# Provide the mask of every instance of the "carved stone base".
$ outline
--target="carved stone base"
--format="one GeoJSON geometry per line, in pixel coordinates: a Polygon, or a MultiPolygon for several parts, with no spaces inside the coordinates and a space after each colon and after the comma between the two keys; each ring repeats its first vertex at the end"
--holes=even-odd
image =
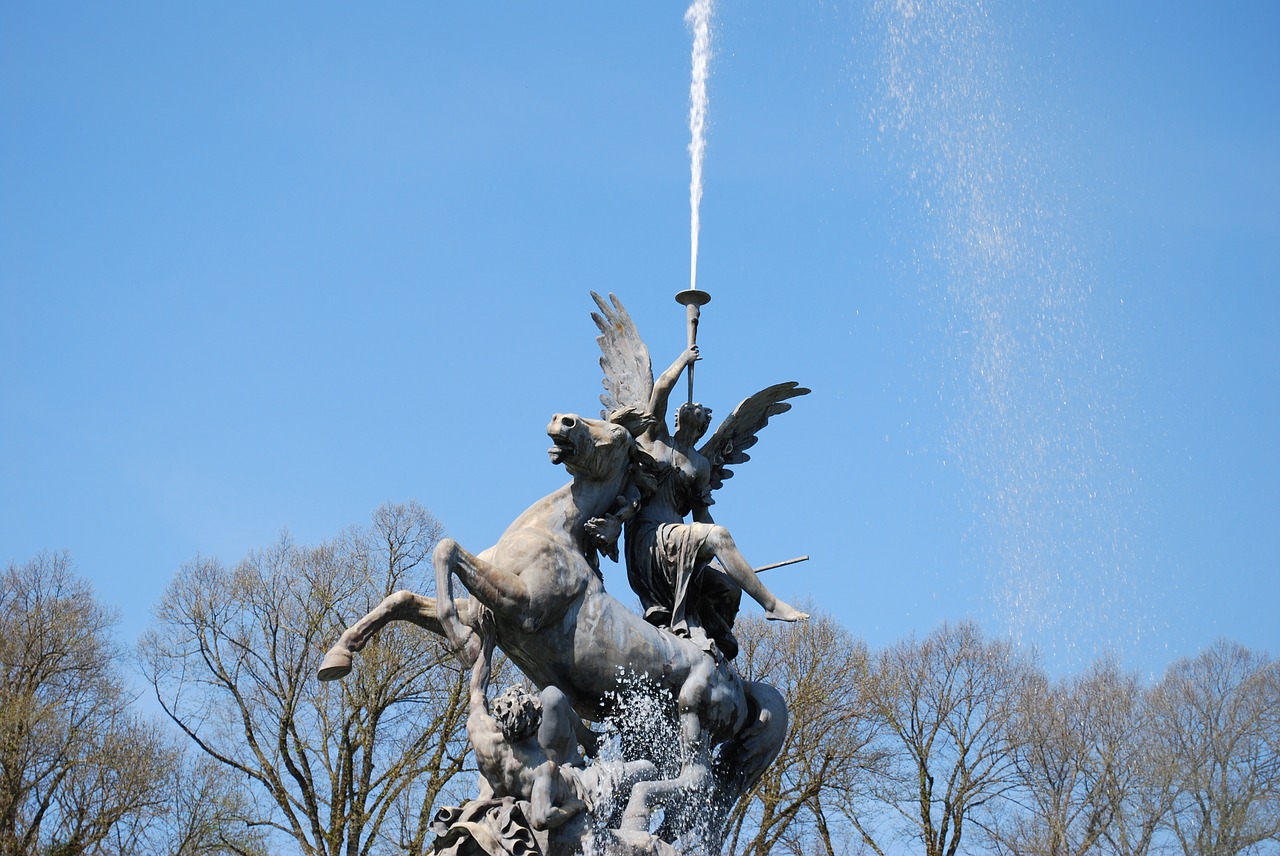
{"type": "Polygon", "coordinates": [[[528,803],[509,798],[469,801],[462,806],[442,808],[433,820],[432,829],[438,834],[430,852],[439,856],[681,856],[671,845],[646,832],[610,829],[591,831],[582,823],[571,823],[559,829],[548,831],[534,830],[527,820],[528,803]]]}
{"type": "Polygon", "coordinates": [[[437,812],[431,826],[438,835],[432,846],[432,853],[442,856],[543,856],[545,851],[526,819],[525,808],[529,805],[508,797],[500,800],[472,800],[459,807],[446,807],[437,812]]]}

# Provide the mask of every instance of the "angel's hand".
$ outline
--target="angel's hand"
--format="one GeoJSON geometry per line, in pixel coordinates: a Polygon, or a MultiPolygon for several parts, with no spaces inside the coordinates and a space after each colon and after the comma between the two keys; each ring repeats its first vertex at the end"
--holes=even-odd
{"type": "Polygon", "coordinates": [[[683,362],[688,365],[701,359],[700,352],[698,345],[694,344],[687,348],[682,356],[683,362]]]}
{"type": "Polygon", "coordinates": [[[616,516],[610,514],[602,518],[598,517],[590,519],[586,524],[586,530],[594,545],[599,552],[616,562],[618,558],[618,541],[621,534],[622,524],[616,516]]]}

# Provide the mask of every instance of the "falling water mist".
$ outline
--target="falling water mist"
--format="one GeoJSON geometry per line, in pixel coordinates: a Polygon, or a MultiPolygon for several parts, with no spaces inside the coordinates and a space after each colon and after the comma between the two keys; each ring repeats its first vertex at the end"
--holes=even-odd
{"type": "Polygon", "coordinates": [[[975,524],[970,535],[988,569],[988,619],[1005,628],[1015,640],[1038,647],[1060,667],[1073,668],[1106,651],[1131,653],[1153,630],[1147,583],[1136,555],[1134,475],[1112,446],[1124,418],[1120,375],[1100,330],[1101,310],[1092,302],[1090,270],[1075,242],[1069,197],[1053,172],[1052,133],[1036,126],[1035,111],[1020,103],[1014,84],[1025,72],[1013,72],[1007,22],[995,19],[1000,9],[974,0],[875,0],[868,28],[880,38],[879,88],[869,116],[876,123],[907,206],[917,250],[916,274],[925,284],[922,301],[937,312],[938,399],[944,413],[946,464],[960,468],[975,524]]]}
{"type": "Polygon", "coordinates": [[[689,147],[691,162],[690,202],[691,212],[691,255],[690,288],[696,288],[698,252],[700,227],[700,207],[703,191],[702,170],[706,144],[707,84],[711,54],[710,43],[711,39],[710,26],[712,11],[712,0],[694,0],[685,13],[685,21],[693,32],[692,71],[690,90],[689,124],[691,136],[689,147]]]}

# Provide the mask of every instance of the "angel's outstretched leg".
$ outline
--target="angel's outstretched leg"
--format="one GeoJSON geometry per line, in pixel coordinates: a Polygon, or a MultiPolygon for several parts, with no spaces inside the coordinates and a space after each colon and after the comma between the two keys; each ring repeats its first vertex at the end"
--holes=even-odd
{"type": "Polygon", "coordinates": [[[708,526],[701,559],[708,562],[713,556],[719,558],[729,576],[750,596],[765,609],[767,619],[793,622],[809,618],[809,614],[795,608],[775,596],[763,583],[752,567],[739,550],[727,529],[717,524],[694,524],[708,526]]]}

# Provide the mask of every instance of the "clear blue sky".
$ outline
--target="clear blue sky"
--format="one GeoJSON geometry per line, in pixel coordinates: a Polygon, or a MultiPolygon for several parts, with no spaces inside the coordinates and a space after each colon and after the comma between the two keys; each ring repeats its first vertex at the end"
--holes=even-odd
{"type": "MultiPolygon", "coordinates": [[[[724,417],[736,401],[768,383],[795,378],[815,391],[770,427],[715,509],[758,565],[808,552],[813,561],[769,577],[782,596],[813,600],[875,646],[965,616],[1041,649],[1053,667],[1068,670],[1106,648],[1148,674],[1222,636],[1280,654],[1280,335],[1280,8],[1275,4],[990,2],[980,15],[963,2],[875,3],[726,1],[716,5],[699,284],[714,295],[703,316],[697,396],[724,417]]],[[[384,501],[418,498],[468,547],[486,547],[523,507],[564,480],[546,460],[544,426],[552,411],[596,412],[599,381],[588,290],[615,291],[626,302],[662,367],[679,352],[685,332],[673,294],[688,285],[688,36],[681,4],[49,3],[0,5],[0,561],[68,548],[134,639],[177,566],[201,553],[232,562],[287,528],[305,544],[331,537],[384,501]]]]}

